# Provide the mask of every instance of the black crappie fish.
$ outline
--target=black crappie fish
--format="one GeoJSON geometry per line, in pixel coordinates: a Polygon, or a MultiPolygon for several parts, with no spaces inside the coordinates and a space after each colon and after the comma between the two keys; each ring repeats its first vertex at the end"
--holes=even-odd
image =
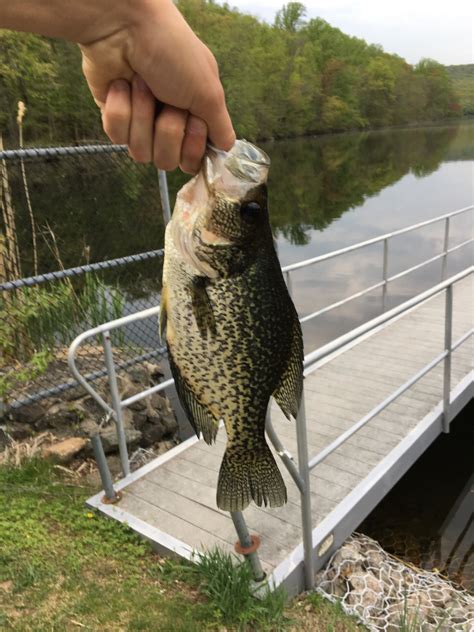
{"type": "Polygon", "coordinates": [[[165,329],[171,367],[180,400],[196,433],[201,432],[206,443],[214,442],[220,421],[224,422],[228,440],[220,470],[217,491],[217,506],[228,511],[242,510],[253,500],[259,505],[280,506],[286,502],[286,487],[265,438],[265,424],[267,405],[272,394],[288,418],[296,416],[301,397],[303,374],[303,346],[301,330],[296,311],[287,291],[275,249],[268,216],[266,183],[270,161],[265,152],[245,141],[238,141],[228,153],[208,147],[201,171],[179,191],[172,219],[166,229],[160,330],[165,329]]]}

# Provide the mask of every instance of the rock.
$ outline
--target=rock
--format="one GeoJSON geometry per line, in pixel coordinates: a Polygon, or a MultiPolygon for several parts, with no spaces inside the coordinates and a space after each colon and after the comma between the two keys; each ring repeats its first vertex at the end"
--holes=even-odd
{"type": "Polygon", "coordinates": [[[157,383],[164,377],[164,373],[160,365],[145,361],[143,364],[149,375],[152,380],[157,383]]]}
{"type": "Polygon", "coordinates": [[[147,422],[148,420],[148,414],[145,412],[140,411],[137,411],[133,412],[133,424],[137,430],[143,430],[143,428],[147,422]]]}
{"type": "Polygon", "coordinates": [[[150,376],[146,368],[139,366],[135,366],[137,367],[132,367],[127,370],[128,377],[132,382],[148,387],[150,386],[150,376]]]}
{"type": "Polygon", "coordinates": [[[143,442],[143,446],[146,447],[158,442],[162,439],[165,434],[165,430],[162,423],[160,418],[158,417],[151,418],[149,417],[146,424],[142,427],[143,442]]]}
{"type": "Polygon", "coordinates": [[[5,431],[10,437],[16,441],[21,441],[28,438],[33,434],[34,430],[34,426],[26,423],[16,422],[10,422],[5,426],[5,431]]]}
{"type": "Polygon", "coordinates": [[[161,414],[161,420],[162,424],[165,430],[165,434],[168,436],[174,436],[178,430],[178,424],[175,416],[173,412],[169,412],[171,413],[161,414]]]}
{"type": "Polygon", "coordinates": [[[51,458],[54,460],[64,464],[68,463],[86,446],[87,442],[83,437],[72,437],[51,445],[47,446],[43,449],[43,456],[46,458],[51,458]]]}
{"type": "MultiPolygon", "coordinates": [[[[115,424],[112,426],[108,426],[102,429],[100,433],[105,454],[118,451],[118,439],[115,424]]],[[[137,446],[140,442],[142,438],[142,433],[130,426],[124,428],[127,445],[129,450],[137,446]]]]}
{"type": "Polygon", "coordinates": [[[72,408],[68,402],[66,405],[62,401],[55,403],[46,411],[44,416],[35,423],[35,428],[40,431],[43,431],[47,429],[62,430],[66,432],[70,431],[80,420],[82,416],[82,412],[73,407],[72,408]]]}
{"type": "Polygon", "coordinates": [[[14,421],[16,421],[33,425],[47,412],[44,406],[38,403],[30,403],[32,404],[27,404],[20,407],[11,411],[11,416],[14,421]]]}

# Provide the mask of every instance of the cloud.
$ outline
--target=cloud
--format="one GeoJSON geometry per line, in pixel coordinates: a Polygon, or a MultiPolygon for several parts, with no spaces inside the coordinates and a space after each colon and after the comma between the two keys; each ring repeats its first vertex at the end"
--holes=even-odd
{"type": "MultiPolygon", "coordinates": [[[[303,3],[307,8],[308,18],[321,17],[348,34],[366,39],[370,43],[381,44],[387,52],[396,53],[411,63],[417,63],[422,57],[431,57],[446,64],[473,63],[473,37],[474,3],[470,0],[452,0],[448,3],[437,0],[342,0],[307,0],[303,3]]],[[[284,3],[278,0],[261,0],[252,3],[248,0],[235,0],[229,3],[242,11],[254,15],[271,23],[276,13],[284,3]]]]}

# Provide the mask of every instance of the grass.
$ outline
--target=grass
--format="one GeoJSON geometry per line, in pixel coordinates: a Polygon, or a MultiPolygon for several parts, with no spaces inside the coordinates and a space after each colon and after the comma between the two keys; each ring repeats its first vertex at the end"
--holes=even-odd
{"type": "Polygon", "coordinates": [[[353,632],[360,628],[337,607],[314,594],[285,604],[285,595],[279,591],[256,599],[247,566],[218,551],[212,551],[194,565],[178,560],[165,560],[152,552],[150,546],[121,524],[104,518],[86,508],[83,501],[93,492],[89,487],[70,483],[50,463],[31,459],[18,468],[0,466],[0,496],[3,500],[0,518],[0,629],[30,632],[82,630],[95,631],[174,631],[229,630],[250,631],[308,630],[320,632],[353,632]]]}

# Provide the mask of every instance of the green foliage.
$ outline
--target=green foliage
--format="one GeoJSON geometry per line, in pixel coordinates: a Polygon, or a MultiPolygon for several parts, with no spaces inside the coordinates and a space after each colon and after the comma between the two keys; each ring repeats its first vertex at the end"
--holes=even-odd
{"type": "Polygon", "coordinates": [[[458,99],[464,115],[474,116],[474,64],[467,64],[463,65],[457,65],[447,66],[446,69],[453,83],[453,87],[458,99]]]}
{"type": "MultiPolygon", "coordinates": [[[[217,58],[228,104],[238,135],[250,139],[276,138],[338,130],[372,127],[440,119],[461,114],[450,77],[444,67],[431,60],[424,60],[414,68],[398,56],[385,53],[379,46],[369,45],[364,40],[348,36],[319,18],[303,21],[307,10],[300,2],[288,2],[277,14],[274,25],[270,26],[229,7],[202,0],[179,0],[178,6],[193,29],[210,47],[217,58]]],[[[74,45],[37,36],[0,31],[0,129],[13,143],[16,137],[15,120],[17,100],[26,101],[25,137],[30,141],[47,138],[57,141],[101,136],[100,118],[80,72],[80,54],[74,45]]]]}
{"type": "MultiPolygon", "coordinates": [[[[46,371],[54,356],[52,351],[55,346],[70,344],[75,330],[78,334],[85,322],[92,327],[122,316],[124,308],[124,296],[119,288],[107,286],[95,274],[87,274],[82,287],[75,288],[70,280],[63,280],[44,286],[25,287],[13,292],[2,292],[0,299],[0,346],[3,352],[0,368],[4,370],[0,378],[0,397],[6,398],[11,390],[31,380],[35,379],[46,371]]],[[[113,343],[123,344],[123,332],[113,332],[113,343]]]]}
{"type": "Polygon", "coordinates": [[[337,632],[342,629],[348,632],[360,632],[363,628],[358,622],[357,618],[345,614],[341,604],[337,602],[333,605],[332,609],[328,611],[328,601],[320,594],[316,592],[310,592],[307,597],[307,608],[309,605],[316,614],[324,620],[324,627],[321,625],[321,631],[330,632],[337,632]]]}
{"type": "MultiPolygon", "coordinates": [[[[184,562],[164,561],[153,554],[151,547],[124,525],[104,518],[86,508],[84,502],[93,490],[65,482],[50,462],[32,459],[18,468],[0,466],[0,495],[3,500],[0,522],[0,628],[14,631],[87,629],[93,632],[107,630],[200,632],[204,630],[233,630],[237,631],[268,630],[276,631],[294,623],[283,613],[284,597],[280,592],[257,600],[248,585],[249,573],[246,564],[234,565],[230,557],[214,551],[195,566],[184,562]]],[[[333,604],[322,603],[312,617],[310,627],[303,629],[326,630],[326,622],[333,620],[333,604]]],[[[305,600],[297,610],[291,606],[286,611],[292,618],[307,617],[305,600]]],[[[337,617],[338,631],[352,632],[351,620],[337,617]]]]}

